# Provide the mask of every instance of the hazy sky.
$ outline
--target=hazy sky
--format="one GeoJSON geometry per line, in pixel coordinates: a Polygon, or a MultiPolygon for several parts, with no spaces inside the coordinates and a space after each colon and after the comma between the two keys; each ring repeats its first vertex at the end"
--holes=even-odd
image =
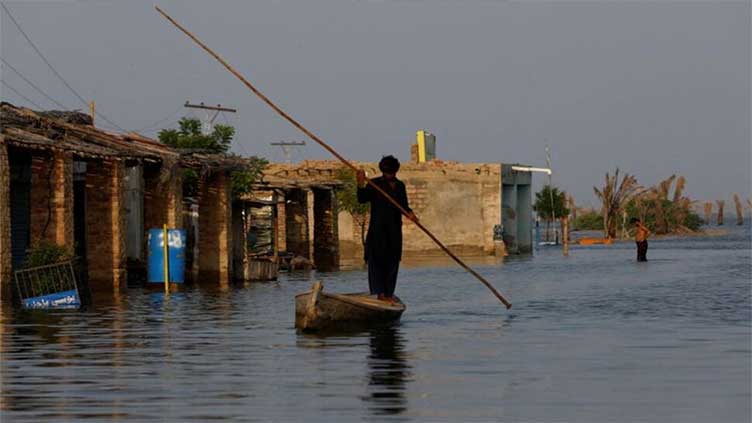
{"type": "MultiPolygon", "coordinates": [[[[436,134],[439,158],[447,160],[545,165],[545,143],[551,144],[555,183],[584,203],[595,203],[591,186],[601,183],[606,172],[618,166],[647,186],[675,172],[687,176],[687,192],[695,199],[728,198],[734,192],[750,196],[750,2],[604,1],[239,1],[156,1],[240,70],[266,94],[348,158],[373,161],[390,152],[406,160],[417,129],[425,128],[436,134]]],[[[5,3],[22,27],[64,78],[85,98],[95,98],[99,111],[126,129],[140,129],[161,120],[171,126],[187,110],[180,107],[186,100],[237,107],[238,114],[225,116],[238,130],[235,151],[281,160],[283,156],[268,142],[305,139],[153,10],[154,1],[88,1],[13,1],[5,3]]],[[[84,108],[50,71],[3,12],[0,27],[2,57],[48,94],[70,108],[84,108]]],[[[51,108],[55,106],[8,69],[2,69],[3,80],[36,103],[51,108]]],[[[311,142],[294,158],[329,158],[320,147],[311,142]]],[[[19,105],[28,103],[2,86],[2,98],[19,105]]],[[[156,129],[144,133],[156,137],[156,129]]]]}

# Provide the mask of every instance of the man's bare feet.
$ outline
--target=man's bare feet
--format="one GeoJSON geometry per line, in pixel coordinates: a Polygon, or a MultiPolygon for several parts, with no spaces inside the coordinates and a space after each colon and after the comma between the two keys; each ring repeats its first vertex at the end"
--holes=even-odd
{"type": "Polygon", "coordinates": [[[383,301],[387,301],[385,296],[383,295],[385,294],[378,294],[377,297],[378,300],[383,301]]]}

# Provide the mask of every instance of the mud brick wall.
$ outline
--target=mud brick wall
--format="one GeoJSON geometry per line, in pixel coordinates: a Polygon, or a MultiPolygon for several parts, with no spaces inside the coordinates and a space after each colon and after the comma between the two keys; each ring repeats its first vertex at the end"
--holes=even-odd
{"type": "Polygon", "coordinates": [[[359,221],[355,219],[347,212],[339,210],[338,215],[338,229],[339,243],[340,265],[358,265],[363,263],[364,253],[363,243],[361,238],[367,233],[369,220],[370,216],[366,215],[364,218],[365,222],[364,232],[362,235],[359,221]]]}
{"type": "Polygon", "coordinates": [[[314,215],[314,249],[313,253],[314,257],[314,263],[317,269],[325,271],[336,270],[339,265],[338,212],[336,197],[333,190],[317,189],[313,189],[314,203],[313,207],[314,215]]]}
{"type": "Polygon", "coordinates": [[[36,155],[32,156],[31,169],[31,186],[30,235],[32,247],[42,241],[67,247],[70,251],[74,248],[73,226],[73,185],[72,181],[73,163],[71,154],[58,152],[54,154],[36,155]]]}
{"type": "Polygon", "coordinates": [[[87,165],[86,184],[86,200],[87,257],[89,283],[91,290],[101,290],[118,289],[125,280],[125,203],[124,164],[120,161],[105,161],[91,162],[87,165]]]}
{"type": "MultiPolygon", "coordinates": [[[[440,240],[454,252],[465,255],[494,254],[493,227],[501,222],[501,165],[497,163],[462,163],[433,160],[425,163],[403,163],[398,176],[406,185],[411,206],[426,227],[440,240]]],[[[307,161],[297,164],[271,164],[265,171],[265,180],[272,182],[293,182],[297,180],[326,183],[334,181],[332,176],[343,166],[335,161],[307,161]]],[[[403,228],[404,234],[403,248],[406,256],[442,254],[440,249],[416,226],[404,219],[403,228]]],[[[362,252],[357,225],[347,213],[340,213],[339,221],[340,254],[342,258],[353,256],[362,252]]],[[[365,169],[369,177],[380,176],[377,164],[360,162],[353,165],[365,169]]]]}
{"type": "Polygon", "coordinates": [[[286,219],[286,241],[287,251],[306,258],[310,257],[310,246],[308,236],[309,232],[308,223],[308,194],[306,190],[298,189],[288,191],[285,215],[286,219]]]}
{"type": "Polygon", "coordinates": [[[227,284],[232,276],[232,233],[231,229],[232,219],[231,188],[230,180],[226,175],[220,173],[212,176],[201,184],[199,199],[199,243],[198,247],[199,263],[199,281],[204,282],[227,284]]]}
{"type": "Polygon", "coordinates": [[[283,196],[277,203],[277,241],[278,251],[287,251],[287,244],[286,215],[286,196],[283,196]]]}
{"type": "Polygon", "coordinates": [[[151,228],[161,228],[165,223],[171,228],[183,228],[183,220],[182,176],[178,168],[172,167],[152,165],[144,167],[144,230],[148,232],[151,228]]]}
{"type": "Polygon", "coordinates": [[[10,300],[11,278],[11,241],[10,218],[10,174],[7,147],[1,135],[0,136],[0,303],[6,300],[10,300]]]}

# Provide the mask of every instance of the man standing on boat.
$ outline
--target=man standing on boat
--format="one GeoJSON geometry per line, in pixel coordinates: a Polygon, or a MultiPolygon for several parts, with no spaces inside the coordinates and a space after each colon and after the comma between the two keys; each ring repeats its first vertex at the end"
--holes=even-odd
{"type": "MultiPolygon", "coordinates": [[[[370,219],[365,248],[365,259],[368,265],[369,290],[372,295],[377,295],[378,299],[395,303],[394,294],[402,251],[402,212],[382,195],[367,183],[366,175],[362,169],[356,173],[358,185],[357,196],[360,203],[370,202],[370,219]]],[[[410,208],[408,202],[405,184],[395,177],[400,167],[399,160],[390,155],[382,158],[378,165],[383,175],[370,181],[390,195],[405,210],[409,213],[408,218],[417,222],[417,218],[410,208]]]]}

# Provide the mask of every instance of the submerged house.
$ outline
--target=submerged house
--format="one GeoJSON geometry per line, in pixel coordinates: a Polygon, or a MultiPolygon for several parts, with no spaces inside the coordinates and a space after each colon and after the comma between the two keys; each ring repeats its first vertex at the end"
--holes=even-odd
{"type": "Polygon", "coordinates": [[[76,112],[39,112],[2,102],[0,106],[0,290],[3,298],[8,300],[12,283],[12,271],[23,266],[30,248],[43,242],[60,245],[75,253],[77,264],[92,291],[119,289],[131,281],[143,278],[148,229],[166,225],[172,228],[188,228],[187,278],[195,281],[202,279],[223,283],[232,279],[233,211],[230,172],[244,165],[244,159],[236,156],[190,151],[178,151],[135,133],[120,134],[94,127],[88,115],[76,112]],[[196,191],[184,197],[183,172],[193,168],[199,176],[196,191]]]}
{"type": "MultiPolygon", "coordinates": [[[[477,256],[527,253],[532,251],[532,201],[530,173],[514,170],[512,165],[497,163],[463,163],[434,160],[403,162],[398,177],[405,183],[411,207],[430,231],[456,254],[477,256]]],[[[312,251],[308,246],[322,246],[310,256],[316,266],[329,260],[342,265],[361,263],[363,255],[362,234],[367,228],[367,219],[364,227],[348,213],[338,208],[334,191],[342,182],[337,179],[343,165],[336,161],[305,161],[297,164],[271,164],[265,171],[264,180],[278,184],[300,184],[300,189],[287,191],[286,197],[287,213],[297,217],[288,219],[285,226],[288,234],[280,234],[280,242],[287,242],[288,250],[304,253],[312,251]],[[308,216],[298,205],[305,205],[309,210],[308,216]],[[313,212],[320,209],[323,213],[331,209],[331,215],[313,212]],[[309,229],[312,221],[315,230],[309,229]]],[[[443,255],[442,251],[416,226],[403,220],[403,250],[406,257],[419,257],[443,255]]],[[[380,174],[377,163],[353,162],[355,166],[363,168],[371,178],[380,174]]]]}

